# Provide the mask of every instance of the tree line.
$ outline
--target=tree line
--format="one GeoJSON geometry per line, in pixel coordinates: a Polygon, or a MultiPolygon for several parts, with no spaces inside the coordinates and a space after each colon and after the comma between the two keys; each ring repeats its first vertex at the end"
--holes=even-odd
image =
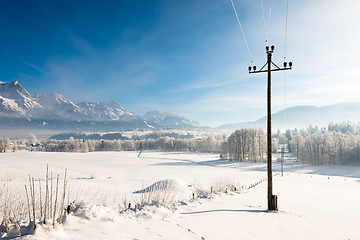
{"type": "Polygon", "coordinates": [[[118,139],[116,140],[93,140],[75,139],[71,137],[67,140],[60,140],[50,139],[39,141],[35,144],[29,139],[26,145],[27,149],[38,151],[57,152],[82,152],[105,151],[123,151],[146,150],[173,151],[202,152],[214,152],[219,153],[221,149],[222,138],[218,137],[210,136],[206,138],[196,139],[176,139],[172,137],[161,137],[157,139],[125,140],[118,139]]]}
{"type": "Polygon", "coordinates": [[[257,162],[261,161],[261,162],[266,160],[266,153],[267,149],[266,140],[266,135],[263,129],[242,129],[236,131],[230,135],[226,141],[222,143],[222,158],[232,161],[248,161],[257,162]]]}
{"type": "Polygon", "coordinates": [[[288,137],[285,138],[289,145],[289,150],[297,156],[297,159],[305,163],[309,163],[315,165],[348,165],[346,164],[356,165],[360,164],[360,142],[359,125],[344,122],[337,124],[331,124],[326,128],[309,127],[305,130],[299,131],[295,130],[287,133],[288,137]]]}
{"type": "MultiPolygon", "coordinates": [[[[20,149],[55,152],[82,152],[105,151],[122,151],[145,150],[174,151],[203,152],[213,152],[220,153],[224,160],[237,161],[241,161],[262,162],[266,161],[266,153],[267,149],[266,134],[263,129],[240,129],[231,134],[229,137],[223,136],[211,136],[203,138],[187,138],[177,139],[173,137],[163,136],[156,139],[102,140],[95,140],[75,139],[72,137],[66,140],[47,139],[39,142],[32,133],[27,140],[22,140],[13,142],[8,139],[0,138],[0,152],[13,151],[20,149]]],[[[294,154],[299,161],[315,165],[344,164],[360,165],[360,123],[342,122],[340,123],[331,123],[325,128],[313,127],[310,125],[307,129],[297,130],[299,129],[288,130],[284,133],[278,131],[272,134],[272,151],[276,152],[280,144],[286,144],[290,152],[294,154]]]]}
{"type": "MultiPolygon", "coordinates": [[[[289,129],[282,133],[278,131],[272,134],[272,152],[276,152],[280,145],[287,144],[289,152],[293,153],[299,161],[315,165],[360,165],[360,123],[341,122],[336,124],[331,123],[326,127],[321,128],[310,126],[306,129],[299,130],[295,129],[291,130],[289,129]]],[[[222,154],[223,158],[232,161],[241,161],[261,162],[266,161],[266,153],[267,149],[266,134],[263,129],[242,129],[236,131],[229,136],[227,140],[222,143],[222,154]]]]}

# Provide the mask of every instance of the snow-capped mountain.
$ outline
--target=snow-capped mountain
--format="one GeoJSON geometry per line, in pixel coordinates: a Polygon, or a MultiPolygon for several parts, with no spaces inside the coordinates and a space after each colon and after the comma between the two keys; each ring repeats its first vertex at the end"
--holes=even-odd
{"type": "Polygon", "coordinates": [[[60,93],[51,93],[32,97],[27,90],[23,88],[16,80],[15,82],[0,82],[0,110],[1,116],[18,117],[54,119],[60,119],[74,121],[94,120],[96,121],[119,120],[129,121],[138,118],[135,114],[129,112],[122,106],[114,102],[87,103],[83,102],[79,104],[75,104],[70,100],[66,98],[60,93]]]}
{"type": "Polygon", "coordinates": [[[146,113],[143,117],[145,121],[151,125],[156,126],[162,126],[166,128],[194,128],[199,127],[199,123],[191,121],[173,112],[165,112],[151,111],[146,113]]]}
{"type": "Polygon", "coordinates": [[[19,104],[12,99],[10,99],[0,96],[0,114],[4,116],[8,116],[25,115],[25,111],[17,105],[19,104]]]}
{"type": "Polygon", "coordinates": [[[41,95],[36,94],[34,97],[16,81],[12,82],[0,82],[0,127],[15,127],[48,128],[59,129],[94,130],[98,131],[107,130],[129,130],[137,128],[141,129],[166,128],[197,128],[198,124],[171,112],[149,112],[143,116],[136,115],[128,111],[122,106],[112,101],[107,101],[95,103],[87,102],[83,102],[76,104],[59,93],[52,93],[41,95]]]}
{"type": "Polygon", "coordinates": [[[0,110],[2,114],[6,116],[11,115],[11,116],[15,115],[23,116],[28,114],[29,116],[34,111],[40,110],[42,107],[19,83],[17,80],[13,82],[0,82],[0,94],[1,98],[0,102],[1,102],[0,110]]]}
{"type": "Polygon", "coordinates": [[[83,102],[79,103],[78,105],[82,110],[90,119],[107,120],[119,120],[130,121],[136,119],[137,117],[136,115],[128,111],[122,106],[112,101],[105,101],[97,103],[83,102]]]}
{"type": "Polygon", "coordinates": [[[70,120],[82,120],[87,118],[87,116],[81,108],[73,103],[72,101],[66,98],[61,94],[57,93],[49,93],[51,94],[40,95],[37,99],[38,103],[42,105],[45,109],[52,113],[53,118],[57,119],[60,118],[64,118],[70,120]]]}

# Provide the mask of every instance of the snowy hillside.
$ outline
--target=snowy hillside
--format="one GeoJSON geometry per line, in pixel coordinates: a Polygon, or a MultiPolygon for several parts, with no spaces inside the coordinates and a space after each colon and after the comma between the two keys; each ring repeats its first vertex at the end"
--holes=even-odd
{"type": "MultiPolygon", "coordinates": [[[[312,126],[327,127],[330,122],[336,123],[343,121],[352,121],[356,122],[360,121],[360,102],[346,102],[333,105],[329,105],[320,107],[310,106],[301,106],[291,107],[281,111],[272,114],[272,121],[273,129],[282,129],[307,128],[311,124],[312,126]]],[[[217,129],[224,130],[234,130],[244,128],[266,128],[266,117],[250,122],[246,122],[226,124],[218,127],[217,129]]]]}
{"type": "MultiPolygon", "coordinates": [[[[89,240],[134,239],[195,239],[199,240],[238,239],[265,239],[269,240],[288,239],[294,240],[313,239],[322,240],[357,239],[360,234],[359,224],[360,206],[360,167],[332,166],[310,166],[286,158],[284,178],[279,175],[280,168],[279,163],[274,162],[274,193],[278,196],[279,212],[267,212],[266,185],[266,163],[246,163],[220,161],[218,155],[163,152],[145,152],[137,159],[138,152],[51,153],[41,152],[19,152],[4,154],[1,160],[2,170],[0,176],[1,181],[22,196],[30,174],[36,179],[41,179],[44,192],[44,180],[47,163],[52,173],[63,175],[64,169],[68,169],[69,198],[66,203],[74,201],[72,214],[64,216],[64,224],[55,228],[50,225],[39,224],[35,232],[21,237],[17,236],[16,227],[12,228],[11,236],[4,235],[4,239],[65,239],[89,240]]],[[[38,182],[34,186],[38,190],[38,182]]],[[[3,193],[2,197],[9,196],[3,193]]]]}

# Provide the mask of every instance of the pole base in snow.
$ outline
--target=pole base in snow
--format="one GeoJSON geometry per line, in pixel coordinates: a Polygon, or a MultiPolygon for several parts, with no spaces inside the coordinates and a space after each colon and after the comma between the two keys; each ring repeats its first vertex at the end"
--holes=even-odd
{"type": "Polygon", "coordinates": [[[269,211],[278,211],[278,206],[277,199],[278,201],[277,195],[272,195],[271,202],[271,206],[269,206],[269,211]]]}

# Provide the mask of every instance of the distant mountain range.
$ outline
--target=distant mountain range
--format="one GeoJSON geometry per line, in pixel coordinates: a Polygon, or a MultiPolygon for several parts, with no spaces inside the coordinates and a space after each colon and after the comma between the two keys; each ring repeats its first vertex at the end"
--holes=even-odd
{"type": "Polygon", "coordinates": [[[195,129],[200,127],[198,123],[189,120],[172,112],[159,112],[155,111],[149,112],[142,116],[137,115],[128,111],[122,106],[114,102],[107,102],[107,101],[95,103],[89,102],[83,102],[76,104],[59,93],[53,93],[31,96],[27,90],[23,88],[19,82],[16,81],[12,82],[0,82],[0,127],[13,128],[35,128],[65,130],[88,131],[106,131],[140,129],[161,129],[168,128],[195,129]]]}
{"type": "MultiPolygon", "coordinates": [[[[185,129],[190,130],[203,128],[196,122],[187,119],[172,112],[165,112],[151,111],[142,116],[134,114],[115,102],[106,101],[94,103],[95,102],[83,102],[76,104],[59,93],[53,93],[31,96],[27,90],[23,88],[19,82],[16,81],[12,82],[0,82],[0,128],[13,129],[35,129],[69,131],[117,131],[137,129],[185,129]]],[[[322,107],[306,106],[291,107],[273,114],[272,117],[272,130],[281,129],[305,128],[310,125],[317,126],[327,126],[330,122],[351,121],[360,122],[360,102],[347,102],[322,107]]],[[[232,131],[243,128],[266,128],[266,116],[255,121],[226,124],[219,126],[214,130],[225,130],[232,131]]]]}
{"type": "MultiPolygon", "coordinates": [[[[323,106],[324,107],[306,106],[301,106],[291,107],[273,114],[272,115],[272,130],[278,129],[285,130],[285,129],[304,128],[309,127],[309,125],[323,127],[327,127],[330,122],[336,123],[338,122],[345,121],[360,122],[360,102],[345,102],[339,104],[323,106]]],[[[255,121],[238,123],[225,124],[218,127],[215,129],[222,130],[234,130],[244,128],[266,128],[267,117],[264,117],[255,121]]]]}

